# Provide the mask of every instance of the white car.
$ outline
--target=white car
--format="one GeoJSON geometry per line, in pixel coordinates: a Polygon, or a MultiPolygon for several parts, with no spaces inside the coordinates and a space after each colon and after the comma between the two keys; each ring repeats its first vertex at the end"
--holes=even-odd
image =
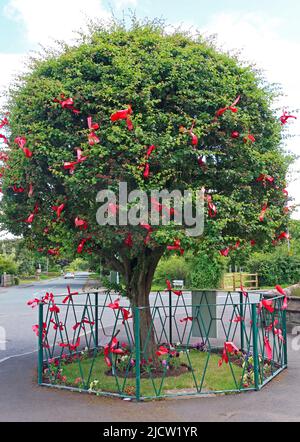
{"type": "Polygon", "coordinates": [[[75,278],[75,274],[72,272],[68,272],[64,274],[64,279],[73,279],[75,278]]]}

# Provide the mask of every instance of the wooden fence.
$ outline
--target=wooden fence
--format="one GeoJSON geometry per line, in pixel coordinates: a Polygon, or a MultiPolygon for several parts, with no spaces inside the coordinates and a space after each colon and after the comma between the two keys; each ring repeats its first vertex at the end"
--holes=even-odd
{"type": "Polygon", "coordinates": [[[222,283],[222,289],[230,291],[234,291],[239,290],[242,285],[245,289],[258,289],[259,287],[259,279],[258,274],[238,273],[226,273],[223,278],[222,283]]]}

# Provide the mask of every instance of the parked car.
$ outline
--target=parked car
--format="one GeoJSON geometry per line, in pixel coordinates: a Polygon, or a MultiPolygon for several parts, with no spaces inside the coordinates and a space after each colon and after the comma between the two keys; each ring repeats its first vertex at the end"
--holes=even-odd
{"type": "Polygon", "coordinates": [[[74,272],[68,272],[64,274],[64,279],[74,279],[75,277],[75,276],[74,272]]]}

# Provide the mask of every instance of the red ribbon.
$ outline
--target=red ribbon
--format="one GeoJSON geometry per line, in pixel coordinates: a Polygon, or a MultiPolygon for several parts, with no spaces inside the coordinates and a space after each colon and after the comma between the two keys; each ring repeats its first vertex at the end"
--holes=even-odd
{"type": "Polygon", "coordinates": [[[177,240],[174,240],[174,245],[171,245],[167,246],[167,250],[172,251],[180,251],[181,256],[182,255],[184,254],[184,250],[185,249],[181,248],[181,242],[178,238],[177,240]]]}
{"type": "Polygon", "coordinates": [[[62,322],[61,321],[58,323],[55,322],[54,319],[51,319],[50,322],[54,325],[53,328],[55,330],[57,330],[59,328],[60,331],[63,331],[64,330],[64,326],[62,322]]]}
{"type": "Polygon", "coordinates": [[[15,138],[15,143],[22,149],[24,153],[27,158],[31,158],[33,154],[29,149],[25,147],[27,141],[25,137],[19,137],[15,138]]]}
{"type": "Polygon", "coordinates": [[[82,230],[87,230],[88,227],[88,223],[84,220],[79,218],[80,217],[76,217],[75,222],[75,226],[82,230]]]}
{"type": "Polygon", "coordinates": [[[0,121],[0,129],[2,129],[5,125],[9,125],[9,122],[7,118],[6,117],[4,118],[0,121]]]}
{"type": "Polygon", "coordinates": [[[105,361],[108,367],[111,367],[112,365],[111,360],[109,356],[112,354],[124,355],[125,353],[125,351],[119,348],[117,348],[118,346],[118,341],[116,337],[114,337],[111,342],[110,344],[106,344],[104,348],[104,355],[105,361]]]}
{"type": "Polygon", "coordinates": [[[60,104],[63,109],[66,109],[71,110],[74,114],[78,115],[80,112],[79,110],[75,109],[74,105],[74,101],[73,98],[68,98],[66,99],[64,94],[60,94],[60,96],[61,100],[57,99],[52,100],[55,102],[61,103],[60,104]]]}
{"type": "Polygon", "coordinates": [[[67,286],[68,294],[65,298],[64,297],[63,304],[67,303],[69,299],[72,300],[72,296],[74,295],[78,295],[80,293],[78,292],[71,292],[71,289],[69,285],[67,286]]]}
{"type": "Polygon", "coordinates": [[[72,351],[77,351],[75,350],[79,347],[80,343],[80,338],[79,336],[75,344],[68,344],[60,343],[59,346],[63,348],[69,348],[71,352],[72,351]]]}
{"type": "Polygon", "coordinates": [[[170,281],[168,280],[166,280],[167,288],[165,291],[170,291],[176,295],[178,296],[182,296],[183,294],[183,292],[181,291],[177,291],[173,289],[170,281]]]}
{"type": "Polygon", "coordinates": [[[131,105],[128,105],[127,109],[123,110],[120,110],[111,115],[111,121],[114,122],[121,120],[126,120],[127,127],[130,131],[134,129],[133,124],[131,120],[130,116],[132,113],[132,109],[131,105]]]}
{"type": "Polygon", "coordinates": [[[229,110],[234,113],[237,113],[238,111],[238,109],[236,107],[240,100],[240,96],[238,96],[236,100],[229,106],[220,109],[216,112],[216,116],[217,118],[221,116],[228,110],[229,110]]]}
{"type": "Polygon", "coordinates": [[[265,335],[264,340],[264,344],[267,357],[269,361],[272,360],[272,354],[273,354],[271,346],[268,338],[265,335]]]}
{"type": "Polygon", "coordinates": [[[179,320],[181,321],[179,322],[184,323],[189,321],[193,322],[193,319],[195,318],[191,317],[187,317],[179,320]]]}
{"type": "Polygon", "coordinates": [[[7,137],[5,135],[1,134],[0,135],[0,139],[3,139],[4,143],[9,144],[8,141],[7,137]]]}
{"type": "Polygon", "coordinates": [[[82,325],[84,330],[84,324],[89,324],[93,326],[95,323],[94,321],[90,321],[89,319],[85,317],[82,321],[77,323],[73,326],[73,330],[76,331],[78,327],[82,325]]]}
{"type": "Polygon", "coordinates": [[[212,196],[207,194],[205,198],[208,204],[208,213],[210,218],[214,218],[216,217],[218,212],[216,207],[212,200],[212,196]]]}
{"type": "Polygon", "coordinates": [[[124,243],[128,248],[132,248],[133,246],[133,241],[131,233],[128,233],[127,237],[124,239],[124,243]]]}
{"type": "Polygon", "coordinates": [[[268,205],[269,204],[265,203],[262,208],[261,213],[259,218],[260,222],[263,222],[267,211],[268,209],[268,205]]]}
{"type": "Polygon", "coordinates": [[[290,118],[297,119],[297,117],[292,115],[288,114],[288,112],[284,111],[283,115],[280,118],[280,122],[281,120],[282,125],[285,125],[288,121],[290,118]]]}
{"type": "Polygon", "coordinates": [[[225,342],[224,345],[222,356],[222,357],[219,361],[218,365],[219,365],[220,368],[223,364],[224,363],[228,364],[229,362],[228,353],[231,354],[239,352],[239,350],[235,345],[233,342],[225,342]]]}
{"type": "Polygon", "coordinates": [[[62,211],[65,209],[65,204],[61,204],[60,206],[53,206],[51,207],[54,212],[55,210],[57,217],[58,220],[61,216],[62,211]]]}

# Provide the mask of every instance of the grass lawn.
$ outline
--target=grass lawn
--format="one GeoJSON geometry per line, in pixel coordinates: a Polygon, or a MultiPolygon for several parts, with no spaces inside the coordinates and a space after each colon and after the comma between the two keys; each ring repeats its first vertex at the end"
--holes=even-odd
{"type": "MultiPolygon", "coordinates": [[[[153,396],[167,394],[182,393],[187,390],[195,389],[195,384],[194,375],[199,388],[201,383],[206,364],[207,366],[202,389],[203,392],[233,390],[238,389],[243,371],[239,366],[232,364],[232,368],[238,386],[236,385],[229,365],[224,364],[218,368],[218,363],[220,356],[208,353],[191,350],[189,356],[193,370],[178,376],[161,378],[141,378],[141,396],[153,396]]],[[[89,386],[92,381],[98,380],[97,387],[92,389],[104,392],[122,392],[129,395],[135,392],[135,378],[127,378],[117,377],[107,375],[108,368],[104,360],[103,354],[98,354],[92,367],[92,359],[87,358],[80,361],[81,369],[78,362],[63,365],[61,375],[66,377],[65,385],[78,387],[74,381],[78,378],[82,378],[85,383],[89,382],[89,386]]],[[[185,353],[180,356],[180,362],[189,365],[188,357],[185,353]]]]}

